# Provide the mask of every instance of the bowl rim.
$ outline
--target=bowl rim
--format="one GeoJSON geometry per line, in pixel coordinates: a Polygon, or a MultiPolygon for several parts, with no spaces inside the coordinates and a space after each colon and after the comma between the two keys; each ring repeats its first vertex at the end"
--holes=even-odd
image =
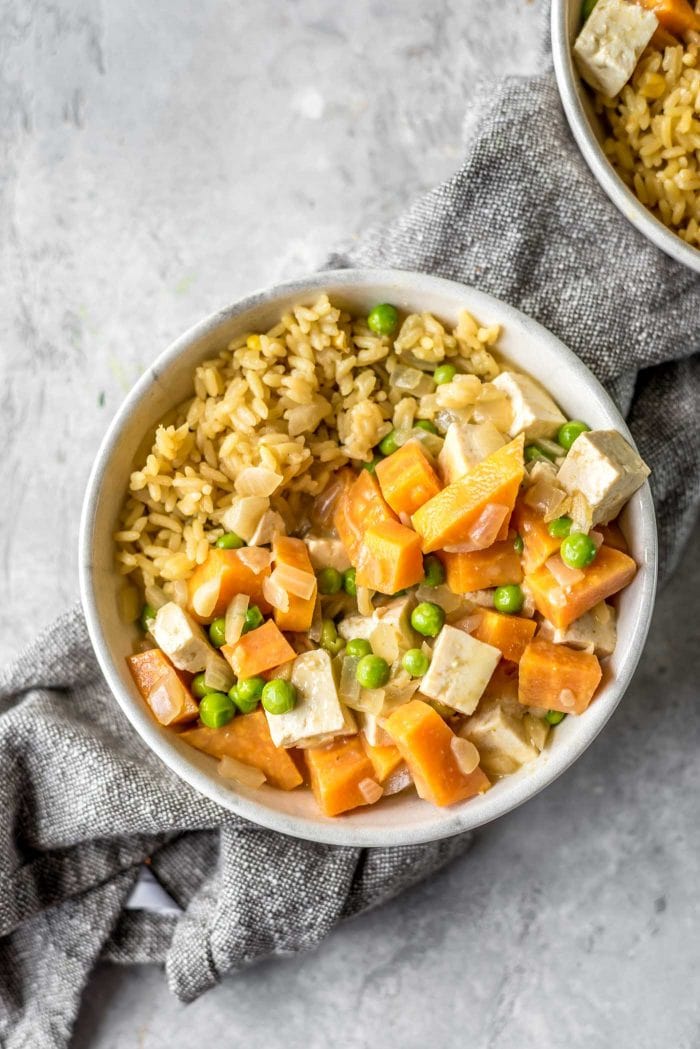
{"type": "Polygon", "coordinates": [[[553,0],[551,7],[551,33],[554,70],[560,97],[570,129],[585,160],[600,186],[622,214],[640,233],[671,258],[700,273],[700,250],[687,243],[644,206],[619,176],[606,156],[596,136],[582,101],[583,84],[575,66],[567,29],[567,22],[570,0],[553,0]]]}
{"type": "Polygon", "coordinates": [[[371,284],[394,284],[398,289],[427,294],[431,290],[455,297],[467,291],[473,311],[496,312],[500,323],[525,328],[542,344],[548,344],[564,361],[575,382],[586,385],[619,430],[634,445],[633,438],[612,399],[586,365],[552,333],[518,309],[474,287],[443,278],[406,270],[361,268],[320,271],[308,277],[285,281],[255,292],[203,318],[174,340],[156,359],[128,392],[102,439],[86,487],[80,523],[78,552],[80,593],[89,635],[101,670],[114,697],[140,737],[165,765],[201,794],[228,810],[265,828],[306,840],[351,847],[401,846],[438,840],[482,826],[522,805],[559,777],[590,745],[615,710],[627,688],[642,653],[653,611],[657,572],[657,536],[655,515],[648,480],[640,490],[640,536],[647,558],[639,570],[642,574],[635,628],[604,702],[590,707],[575,739],[551,752],[547,762],[534,762],[531,775],[497,798],[486,793],[484,806],[471,809],[468,801],[438,821],[396,826],[392,829],[348,825],[342,819],[311,818],[279,811],[235,792],[186,760],[124,687],[100,621],[92,565],[92,550],[96,538],[95,519],[101,488],[112,456],[130,414],[162,372],[193,344],[231,319],[285,295],[305,295],[322,292],[331,285],[337,288],[371,284]]]}

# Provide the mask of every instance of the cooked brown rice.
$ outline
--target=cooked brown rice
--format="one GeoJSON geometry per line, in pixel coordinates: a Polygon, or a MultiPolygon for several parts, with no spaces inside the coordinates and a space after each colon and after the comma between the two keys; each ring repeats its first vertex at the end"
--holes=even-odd
{"type": "Polygon", "coordinates": [[[350,461],[370,461],[375,446],[392,428],[409,433],[415,418],[439,419],[440,413],[484,403],[484,413],[497,411],[500,394],[489,382],[500,370],[489,350],[498,339],[499,326],[483,327],[465,310],[451,332],[429,313],[407,316],[391,349],[391,339],[375,335],[362,319],[356,319],[332,305],[324,294],[313,307],[298,306],[267,332],[243,335],[194,371],[194,395],[157,427],[150,453],[132,474],[116,540],[118,566],[123,575],[133,574],[145,586],[161,585],[170,598],[185,602],[184,582],[206,558],[211,545],[226,531],[221,519],[237,494],[241,493],[241,472],[247,467],[261,467],[283,478],[270,504],[288,520],[300,520],[310,499],[325,488],[334,472],[350,461]],[[436,388],[420,368],[451,358],[459,366],[454,381],[436,388]]]}

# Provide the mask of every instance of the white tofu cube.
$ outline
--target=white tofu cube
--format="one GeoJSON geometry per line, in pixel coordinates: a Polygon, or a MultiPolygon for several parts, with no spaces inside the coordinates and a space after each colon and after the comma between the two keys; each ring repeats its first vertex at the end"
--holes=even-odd
{"type": "Polygon", "coordinates": [[[293,662],[290,679],[297,691],[297,701],[295,707],[288,713],[276,715],[266,713],[270,733],[274,746],[289,747],[326,735],[331,736],[341,733],[346,723],[346,714],[339,700],[329,653],[319,649],[300,654],[293,662]]]}
{"type": "Polygon", "coordinates": [[[504,437],[492,422],[488,421],[479,424],[459,423],[451,423],[447,431],[443,446],[438,456],[438,464],[444,484],[450,484],[462,477],[474,466],[506,443],[504,437]]]}
{"type": "Polygon", "coordinates": [[[601,601],[589,611],[573,622],[564,630],[555,628],[549,621],[544,620],[540,628],[540,635],[557,644],[564,644],[577,649],[592,649],[598,657],[610,656],[614,650],[616,642],[616,616],[613,607],[601,601]]]}
{"type": "Polygon", "coordinates": [[[352,566],[341,539],[323,538],[308,535],[305,540],[312,566],[316,570],[321,570],[328,567],[344,572],[352,566]]]}
{"type": "Polygon", "coordinates": [[[502,774],[514,771],[519,767],[537,757],[539,751],[531,741],[522,717],[518,718],[508,713],[497,701],[480,705],[479,710],[460,728],[459,735],[470,740],[478,748],[483,767],[502,774]]]}
{"type": "Polygon", "coordinates": [[[583,433],[576,439],[559,470],[557,480],[569,495],[579,491],[586,499],[593,510],[593,525],[610,522],[617,515],[634,492],[644,483],[650,472],[649,468],[621,435],[613,430],[604,431],[598,430],[583,433]]]}
{"type": "Polygon", "coordinates": [[[582,77],[592,88],[610,97],[616,96],[631,77],[641,55],[659,24],[655,14],[636,3],[631,3],[626,0],[598,0],[574,44],[574,53],[577,66],[582,77]]]}
{"type": "Polygon", "coordinates": [[[151,630],[158,646],[169,658],[175,667],[195,674],[205,669],[208,661],[216,652],[207,639],[201,627],[187,612],[174,602],[170,602],[159,608],[151,630]]]}
{"type": "Polygon", "coordinates": [[[438,636],[434,646],[430,668],[422,680],[421,691],[429,697],[465,714],[473,713],[501,657],[500,650],[476,639],[459,629],[445,624],[438,636]]]}
{"type": "Polygon", "coordinates": [[[493,381],[493,385],[502,391],[509,399],[512,411],[512,419],[509,434],[513,438],[522,432],[529,441],[538,437],[553,438],[566,419],[550,396],[530,377],[519,373],[503,371],[493,381]]]}

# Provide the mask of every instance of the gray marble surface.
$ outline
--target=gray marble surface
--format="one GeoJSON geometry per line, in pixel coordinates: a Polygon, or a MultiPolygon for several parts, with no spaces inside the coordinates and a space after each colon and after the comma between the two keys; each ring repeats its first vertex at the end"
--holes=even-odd
{"type": "MultiPolygon", "coordinates": [[[[464,109],[480,76],[536,69],[543,2],[519,0],[358,0],[347,6],[324,0],[123,0],[109,4],[86,0],[0,0],[0,379],[1,481],[10,493],[0,537],[0,659],[76,597],[76,530],[81,496],[97,443],[126,389],[169,341],[202,315],[260,285],[316,267],[334,245],[400,209],[413,195],[450,173],[459,158],[464,109]]],[[[339,930],[313,955],[261,965],[186,1008],[170,998],[159,970],[101,968],[88,986],[73,1049],[246,1044],[251,1049],[440,1045],[481,1049],[652,1049],[661,1044],[686,1049],[700,1042],[700,915],[695,827],[698,789],[698,539],[659,604],[650,643],[631,689],[603,736],[563,779],[521,810],[480,832],[474,851],[428,884],[339,930]]]]}

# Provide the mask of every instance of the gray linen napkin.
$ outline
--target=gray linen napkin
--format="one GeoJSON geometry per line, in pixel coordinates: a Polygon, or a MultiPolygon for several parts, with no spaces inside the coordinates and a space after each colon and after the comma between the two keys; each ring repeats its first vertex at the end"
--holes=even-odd
{"type": "MultiPolygon", "coordinates": [[[[100,956],[122,962],[165,961],[170,987],[188,1002],[228,973],[265,956],[310,949],[339,921],[372,907],[433,871],[469,845],[469,836],[427,846],[390,850],[339,849],[290,840],[242,821],[202,798],[168,772],[140,743],[110,696],[94,660],[79,609],[67,613],[0,677],[0,1043],[11,1049],[58,1049],[66,1044],[89,971],[100,956]],[[149,858],[153,873],[185,912],[179,917],[122,910],[142,863],[149,858]]],[[[423,270],[479,286],[526,310],[563,338],[603,380],[627,416],[643,455],[650,462],[661,535],[662,570],[669,572],[690,529],[700,493],[700,359],[698,355],[699,281],[644,241],[612,207],[592,179],[568,133],[550,74],[503,82],[473,104],[479,117],[470,134],[464,164],[454,177],[422,199],[388,229],[376,230],[332,261],[334,265],[392,265],[423,270]]]]}

